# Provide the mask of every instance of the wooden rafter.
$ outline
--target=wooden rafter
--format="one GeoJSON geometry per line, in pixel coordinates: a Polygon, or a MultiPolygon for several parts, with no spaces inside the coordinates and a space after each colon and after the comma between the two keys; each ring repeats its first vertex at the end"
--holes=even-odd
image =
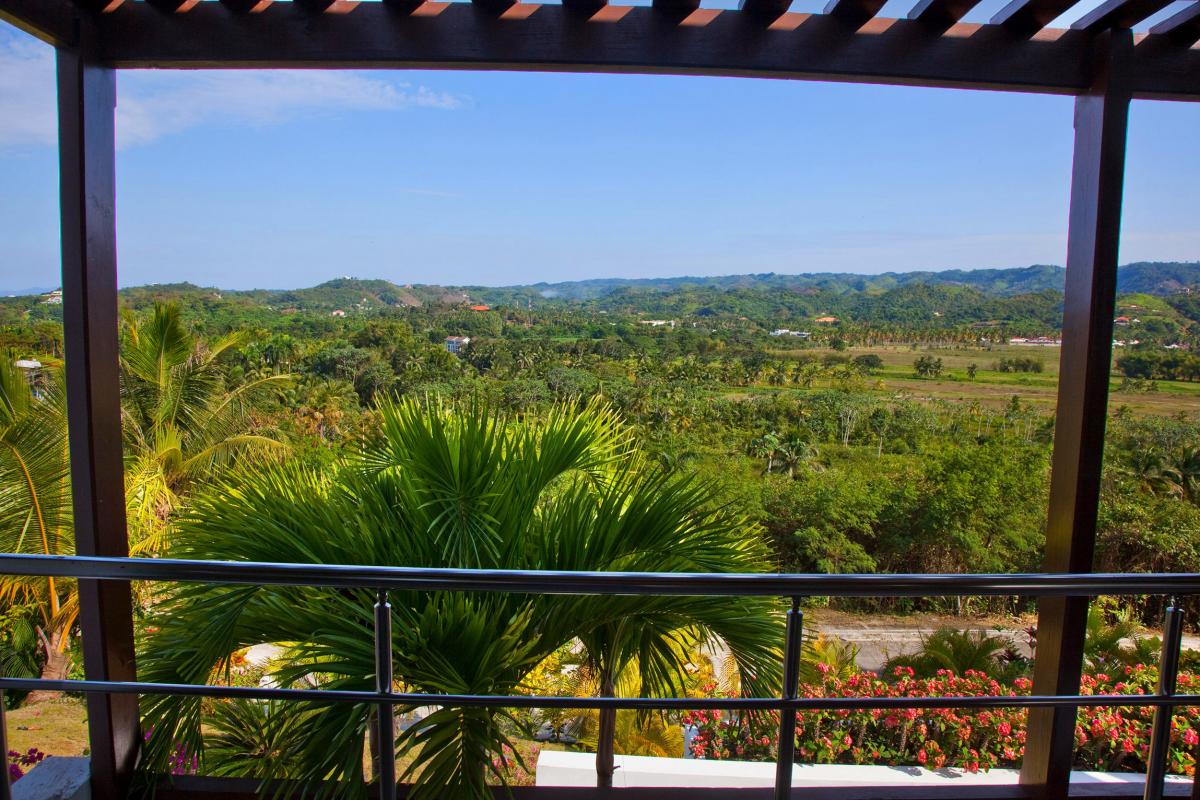
{"type": "MultiPolygon", "coordinates": [[[[1008,24],[956,24],[945,32],[922,21],[873,18],[858,26],[835,16],[766,11],[767,0],[746,0],[767,13],[709,9],[683,16],[648,7],[612,6],[604,10],[598,0],[577,0],[571,5],[514,4],[502,12],[470,3],[426,3],[406,14],[385,3],[360,3],[350,13],[314,15],[277,1],[250,14],[236,14],[218,3],[201,2],[185,14],[165,14],[141,2],[126,2],[110,12],[96,15],[101,60],[118,67],[302,67],[496,69],[750,76],[1075,94],[1089,86],[1096,38],[1091,31],[1059,31],[1051,35],[1015,35],[1008,24]]],[[[1131,79],[1135,96],[1200,100],[1200,54],[1158,34],[1136,48],[1131,79]]],[[[1,9],[32,0],[0,0],[1,9]]],[[[1050,0],[1018,0],[1027,6],[1050,0]]]]}
{"type": "Polygon", "coordinates": [[[67,0],[0,0],[0,21],[6,22],[54,46],[73,46],[78,40],[77,9],[67,0]]]}
{"type": "Polygon", "coordinates": [[[860,27],[877,14],[884,4],[884,0],[829,0],[824,9],[824,14],[839,20],[856,28],[860,27]]]}
{"type": "Polygon", "coordinates": [[[1107,0],[1072,24],[1072,28],[1077,30],[1100,31],[1111,28],[1129,28],[1161,10],[1174,0],[1107,0]]]}
{"type": "Polygon", "coordinates": [[[1180,44],[1189,45],[1200,39],[1200,0],[1198,0],[1177,13],[1157,24],[1150,29],[1150,33],[1155,36],[1164,36],[1180,44]]]}
{"type": "Polygon", "coordinates": [[[1017,34],[1029,36],[1044,28],[1074,4],[1077,0],[1012,0],[992,17],[990,23],[1000,25],[1017,34]]]}
{"type": "Polygon", "coordinates": [[[919,0],[907,15],[908,19],[920,22],[940,32],[947,30],[959,22],[980,0],[919,0]]]}
{"type": "Polygon", "coordinates": [[[774,20],[789,10],[792,0],[739,0],[739,10],[748,15],[774,20]]]}

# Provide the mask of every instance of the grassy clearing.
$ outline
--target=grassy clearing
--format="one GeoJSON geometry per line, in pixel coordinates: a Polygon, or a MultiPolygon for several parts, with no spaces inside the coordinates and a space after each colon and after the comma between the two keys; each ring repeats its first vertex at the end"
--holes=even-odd
{"type": "MultiPolygon", "coordinates": [[[[822,357],[831,354],[853,357],[866,354],[878,355],[883,362],[883,368],[863,381],[863,389],[890,396],[900,393],[918,400],[976,403],[993,408],[1007,405],[1015,394],[1024,403],[1047,413],[1054,408],[1057,398],[1060,349],[1056,347],[1038,347],[1011,345],[979,345],[933,346],[889,345],[870,347],[853,347],[838,353],[828,349],[808,349],[801,351],[780,351],[776,354],[784,358],[801,352],[822,357]],[[1002,358],[1036,358],[1044,366],[1041,373],[1004,373],[994,368],[1002,358]],[[917,378],[913,370],[913,362],[922,355],[942,359],[944,371],[938,379],[917,378]],[[977,367],[975,378],[969,378],[966,370],[973,364],[977,367]]],[[[1122,390],[1122,378],[1115,371],[1110,386],[1110,412],[1123,406],[1135,413],[1169,416],[1200,413],[1200,383],[1158,381],[1154,392],[1122,390]]],[[[773,387],[762,385],[744,389],[726,396],[739,396],[766,391],[802,391],[793,386],[773,387]]],[[[820,379],[813,388],[829,388],[830,381],[820,379]]]]}
{"type": "Polygon", "coordinates": [[[24,752],[33,746],[52,756],[78,756],[88,754],[87,716],[84,701],[78,698],[64,697],[60,699],[26,706],[6,713],[7,731],[7,742],[9,749],[24,752]]]}

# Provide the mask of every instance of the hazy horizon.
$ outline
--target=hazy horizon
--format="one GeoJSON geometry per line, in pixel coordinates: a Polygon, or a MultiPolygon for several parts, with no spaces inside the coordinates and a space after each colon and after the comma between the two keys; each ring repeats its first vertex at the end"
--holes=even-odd
{"type": "MultiPolygon", "coordinates": [[[[1001,267],[949,267],[941,269],[921,269],[887,270],[875,272],[859,272],[848,270],[825,270],[798,272],[771,270],[760,272],[724,272],[709,274],[681,274],[647,277],[604,275],[548,281],[534,281],[490,284],[432,283],[421,281],[410,281],[375,275],[333,275],[313,283],[285,286],[257,286],[246,288],[229,287],[187,279],[120,286],[126,289],[189,284],[202,288],[233,292],[249,292],[262,291],[273,292],[294,291],[312,288],[337,280],[373,281],[382,280],[401,287],[409,285],[461,288],[477,288],[498,289],[601,281],[628,282],[698,280],[770,275],[789,277],[804,277],[828,275],[849,275],[867,277],[877,277],[882,275],[935,274],[951,272],[986,272],[1022,270],[1044,267],[1063,269],[1062,264],[1029,264],[1021,266],[1001,267]]],[[[0,287],[0,295],[11,297],[29,296],[62,288],[60,284],[50,285],[20,288],[0,287]]],[[[1118,268],[1124,268],[1133,264],[1156,264],[1179,263],[1200,265],[1199,257],[1177,261],[1148,261],[1122,262],[1118,268]]]]}

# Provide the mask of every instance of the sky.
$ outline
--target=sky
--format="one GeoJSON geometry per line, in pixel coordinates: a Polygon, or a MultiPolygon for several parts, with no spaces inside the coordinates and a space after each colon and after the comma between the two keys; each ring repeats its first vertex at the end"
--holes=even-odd
{"type": "MultiPolygon", "coordinates": [[[[122,286],[181,281],[232,289],[303,287],[344,275],[412,283],[501,285],[588,278],[1010,267],[1064,262],[1072,136],[1072,99],[1063,97],[758,79],[423,71],[121,71],[118,77],[117,154],[118,259],[122,286]]],[[[53,54],[51,48],[0,22],[0,292],[59,285],[59,245],[53,54]]],[[[1200,260],[1200,103],[1135,102],[1131,118],[1121,261],[1200,260]]]]}

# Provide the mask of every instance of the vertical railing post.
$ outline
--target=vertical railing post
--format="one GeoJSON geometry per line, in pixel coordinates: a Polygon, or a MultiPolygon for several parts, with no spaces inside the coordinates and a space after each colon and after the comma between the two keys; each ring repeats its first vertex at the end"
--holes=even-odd
{"type": "MultiPolygon", "coordinates": [[[[1147,761],[1147,769],[1143,800],[1162,800],[1170,742],[1174,705],[1164,705],[1156,707],[1153,718],[1150,749],[1147,761]]],[[[1162,695],[1174,695],[1176,691],[1177,677],[1183,629],[1183,612],[1173,597],[1165,613],[1161,654],[1159,664],[1158,693],[1162,695]]]]}
{"type": "MultiPolygon", "coordinates": [[[[1097,67],[1090,87],[1076,98],[1074,142],[1066,262],[1062,341],[1043,572],[1090,572],[1093,567],[1108,402],[1127,125],[1131,95],[1127,83],[1134,38],[1129,30],[1115,30],[1096,38],[1097,67]]],[[[1088,605],[1088,597],[1043,597],[1038,604],[1038,646],[1034,665],[1032,693],[1036,695],[1073,695],[1079,693],[1088,605]]],[[[1055,798],[1067,796],[1075,747],[1076,706],[1030,708],[1020,782],[1043,796],[1055,798]]]]}
{"type": "Polygon", "coordinates": [[[384,590],[379,590],[375,607],[375,623],[376,689],[381,696],[376,712],[379,774],[379,800],[395,800],[396,794],[394,706],[389,697],[392,692],[393,679],[391,606],[388,600],[388,593],[384,590]]]}
{"type": "MultiPolygon", "coordinates": [[[[784,701],[795,699],[797,695],[800,662],[802,649],[803,615],[800,605],[800,598],[794,597],[787,615],[784,654],[783,683],[781,697],[784,701]]],[[[786,800],[790,797],[795,748],[796,714],[795,709],[781,706],[774,800],[786,800]]]]}

